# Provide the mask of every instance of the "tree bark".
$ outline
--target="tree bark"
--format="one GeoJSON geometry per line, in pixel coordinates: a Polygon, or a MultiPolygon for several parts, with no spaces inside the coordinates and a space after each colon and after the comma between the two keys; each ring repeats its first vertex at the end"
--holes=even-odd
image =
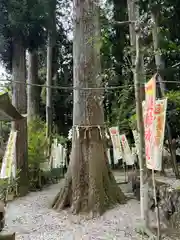
{"type": "Polygon", "coordinates": [[[52,126],[52,87],[51,89],[52,83],[52,49],[51,44],[52,46],[51,39],[52,41],[50,32],[48,35],[47,58],[47,87],[48,85],[46,92],[46,118],[47,132],[46,134],[48,138],[51,134],[52,126]]]}
{"type": "Polygon", "coordinates": [[[56,0],[53,0],[52,3],[54,3],[50,6],[49,7],[49,19],[48,34],[47,53],[47,87],[48,85],[46,92],[46,116],[47,132],[46,134],[48,138],[49,137],[51,136],[52,128],[52,89],[51,87],[53,83],[53,49],[55,45],[55,41],[56,25],[56,0]]]}
{"type": "MultiPolygon", "coordinates": [[[[22,43],[21,39],[15,39],[14,42],[13,47],[12,66],[13,86],[12,103],[21,114],[26,114],[27,108],[26,82],[26,78],[25,55],[25,50],[22,44],[22,43]]],[[[26,194],[28,191],[28,161],[27,138],[27,120],[25,117],[24,119],[17,121],[16,121],[12,124],[13,130],[17,131],[16,150],[16,159],[17,169],[20,171],[19,176],[19,192],[21,196],[26,194]]]]}
{"type": "MultiPolygon", "coordinates": [[[[129,30],[130,34],[130,43],[133,51],[132,53],[132,64],[134,68],[133,73],[134,82],[135,90],[136,108],[137,128],[140,140],[139,148],[139,154],[138,154],[140,170],[140,189],[141,211],[141,218],[143,222],[143,223],[147,228],[148,224],[148,187],[146,166],[144,157],[145,149],[144,130],[144,126],[142,106],[143,95],[142,94],[142,84],[144,81],[144,62],[140,44],[140,30],[139,28],[137,32],[135,29],[135,23],[131,23],[130,26],[129,30]],[[134,51],[135,53],[134,55],[133,53],[134,51]]],[[[134,22],[138,20],[139,16],[139,6],[136,0],[127,0],[128,10],[129,21],[133,21],[134,22]]]]}
{"type": "Polygon", "coordinates": [[[33,118],[39,115],[40,96],[40,87],[35,86],[31,85],[32,84],[39,84],[38,75],[38,56],[36,51],[29,51],[28,58],[28,82],[30,85],[27,86],[27,97],[28,101],[27,108],[28,118],[28,122],[32,120],[33,120],[33,118]]]}
{"type": "Polygon", "coordinates": [[[139,148],[139,154],[140,176],[140,191],[141,211],[141,218],[145,227],[148,227],[149,223],[148,212],[148,187],[147,174],[144,156],[145,150],[144,128],[143,114],[142,105],[142,101],[141,96],[140,89],[141,69],[141,58],[140,53],[141,55],[140,48],[140,31],[139,29],[136,33],[136,57],[134,73],[135,94],[136,104],[136,110],[137,126],[137,130],[139,134],[140,141],[139,148]]]}
{"type": "Polygon", "coordinates": [[[53,207],[56,209],[61,209],[66,207],[70,207],[74,213],[85,212],[90,212],[94,215],[101,214],[111,205],[125,202],[125,196],[117,185],[114,177],[109,168],[105,145],[105,133],[103,106],[103,91],[95,89],[81,89],[84,88],[93,88],[101,86],[100,44],[99,9],[99,2],[91,0],[74,0],[74,13],[75,17],[74,22],[74,41],[73,48],[74,70],[73,84],[76,89],[74,89],[73,110],[73,130],[72,149],[70,161],[65,181],[60,191],[53,202],[53,207]]]}

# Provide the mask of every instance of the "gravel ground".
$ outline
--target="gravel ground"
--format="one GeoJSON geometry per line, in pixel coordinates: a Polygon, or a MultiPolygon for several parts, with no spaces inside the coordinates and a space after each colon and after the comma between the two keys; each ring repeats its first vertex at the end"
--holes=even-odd
{"type": "Polygon", "coordinates": [[[135,229],[140,219],[140,208],[139,203],[135,200],[131,200],[125,205],[120,205],[113,209],[106,212],[102,217],[91,220],[86,220],[82,217],[72,215],[66,211],[56,212],[50,208],[50,204],[55,195],[58,191],[60,185],[56,184],[51,186],[40,192],[31,193],[25,197],[16,200],[8,204],[6,220],[8,230],[18,233],[17,234],[16,240],[44,240],[82,240],[113,240],[117,239],[122,240],[130,240],[141,239],[141,237],[136,235],[135,229]]]}

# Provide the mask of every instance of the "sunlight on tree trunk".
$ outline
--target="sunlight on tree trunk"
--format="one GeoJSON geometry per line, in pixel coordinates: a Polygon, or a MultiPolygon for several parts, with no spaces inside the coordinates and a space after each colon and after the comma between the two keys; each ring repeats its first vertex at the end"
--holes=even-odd
{"type": "MultiPolygon", "coordinates": [[[[53,203],[53,207],[56,209],[62,209],[66,207],[70,207],[74,213],[85,212],[90,212],[93,216],[101,214],[109,207],[118,203],[125,203],[125,197],[118,186],[113,175],[110,170],[107,157],[105,143],[105,131],[103,107],[103,91],[95,89],[74,89],[74,96],[73,119],[73,132],[72,149],[69,167],[63,185],[53,203]]],[[[79,88],[89,88],[100,87],[102,83],[101,78],[100,53],[101,42],[100,39],[99,12],[99,1],[86,0],[81,1],[75,0],[74,2],[75,24],[73,52],[74,66],[74,87],[79,88]]]]}

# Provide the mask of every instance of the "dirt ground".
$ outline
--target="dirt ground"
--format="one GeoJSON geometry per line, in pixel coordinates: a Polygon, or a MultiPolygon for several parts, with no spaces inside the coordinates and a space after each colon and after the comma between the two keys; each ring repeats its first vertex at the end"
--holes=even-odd
{"type": "MultiPolygon", "coordinates": [[[[6,223],[7,223],[6,230],[17,233],[16,240],[47,240],[94,240],[135,240],[146,239],[139,237],[135,231],[135,227],[137,227],[140,222],[140,206],[138,201],[134,200],[129,200],[127,204],[118,206],[113,209],[106,212],[102,217],[92,220],[88,220],[81,216],[75,216],[66,211],[57,212],[51,209],[50,205],[59,188],[59,184],[55,184],[42,191],[31,193],[25,197],[16,200],[8,204],[7,208],[6,223]]],[[[124,174],[114,173],[118,182],[125,181],[124,174]]],[[[119,185],[127,194],[128,190],[127,185],[119,185]]]]}

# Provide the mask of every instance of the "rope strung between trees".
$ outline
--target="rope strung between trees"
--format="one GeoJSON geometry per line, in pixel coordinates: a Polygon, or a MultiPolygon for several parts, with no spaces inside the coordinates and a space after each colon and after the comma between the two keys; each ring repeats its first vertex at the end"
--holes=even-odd
{"type": "MultiPolygon", "coordinates": [[[[35,84],[24,82],[19,81],[7,80],[2,79],[1,78],[0,83],[3,82],[17,83],[29,86],[40,87],[56,89],[63,90],[109,90],[120,89],[124,89],[126,87],[134,87],[134,84],[125,85],[117,86],[98,87],[84,87],[86,88],[80,87],[66,86],[62,86],[56,85],[52,86],[40,84],[35,84]]],[[[180,84],[180,82],[174,81],[165,81],[165,80],[161,82],[163,83],[167,83],[180,84]]],[[[142,83],[138,86],[145,86],[146,83],[142,83]]],[[[3,85],[1,86],[5,88],[5,86],[3,85]]]]}

